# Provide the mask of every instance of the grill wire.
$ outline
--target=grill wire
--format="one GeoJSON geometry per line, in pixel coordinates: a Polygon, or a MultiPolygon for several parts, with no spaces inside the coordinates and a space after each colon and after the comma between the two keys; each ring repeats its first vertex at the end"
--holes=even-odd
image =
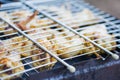
{"type": "MultiPolygon", "coordinates": [[[[20,65],[14,66],[11,68],[3,70],[0,71],[0,74],[7,73],[16,68],[19,68],[25,66],[25,70],[18,71],[12,74],[10,74],[1,78],[2,79],[6,79],[10,77],[16,76],[16,75],[24,73],[25,75],[25,77],[29,77],[29,72],[32,73],[40,73],[38,72],[42,69],[38,70],[38,68],[48,65],[56,63],[56,60],[53,60],[53,62],[49,61],[47,63],[40,65],[40,62],[39,65],[35,66],[34,67],[33,63],[42,61],[46,60],[51,59],[51,57],[50,55],[44,58],[40,59],[33,60],[30,58],[37,56],[47,54],[42,50],[37,47],[33,42],[29,40],[11,27],[10,25],[1,20],[0,25],[2,26],[0,29],[0,38],[3,43],[5,43],[4,46],[7,46],[8,50],[7,49],[7,53],[11,53],[12,55],[6,57],[9,58],[10,56],[14,56],[14,57],[20,54],[21,57],[22,55],[22,58],[17,59],[13,64],[17,61],[20,65]],[[37,50],[36,54],[29,54],[33,51],[34,51],[37,50]],[[21,64],[21,60],[24,63],[22,64],[21,64]],[[21,45],[20,46],[16,46],[19,45],[21,45]],[[20,51],[22,50],[23,52],[20,51]],[[22,45],[22,48],[21,46],[22,45]]],[[[120,45],[120,34],[119,36],[120,31],[119,24],[119,20],[109,14],[105,13],[106,12],[101,11],[93,6],[89,5],[89,4],[82,1],[74,0],[76,1],[70,0],[67,4],[68,7],[72,7],[74,11],[72,12],[79,12],[81,9],[81,7],[79,7],[79,4],[82,4],[82,8],[88,8],[92,11],[93,11],[96,16],[101,19],[99,19],[94,21],[82,22],[80,22],[80,20],[77,15],[76,17],[75,15],[73,16],[77,18],[71,20],[71,18],[63,16],[65,17],[60,19],[58,19],[62,22],[71,27],[73,27],[73,29],[79,32],[80,32],[85,29],[92,26],[96,26],[96,28],[98,24],[102,24],[106,25],[107,30],[109,34],[113,34],[115,38],[114,40],[110,41],[111,42],[117,42],[117,44],[116,45],[107,47],[106,49],[116,47],[116,50],[112,51],[114,53],[119,53],[120,45]],[[80,24],[72,24],[70,23],[75,23],[75,22],[80,24]],[[84,26],[81,28],[82,27],[77,27],[76,29],[76,26],[84,26]],[[75,29],[74,27],[75,26],[75,29]]],[[[46,47],[52,47],[52,48],[56,45],[63,45],[69,43],[75,42],[75,40],[71,38],[75,36],[77,37],[77,40],[79,37],[80,40],[77,41],[80,41],[82,39],[80,37],[69,30],[63,27],[57,23],[52,20],[41,14],[39,14],[35,19],[40,18],[37,20],[41,20],[43,22],[40,24],[38,24],[36,28],[34,28],[27,30],[22,31],[24,32],[35,40],[41,44],[46,47]],[[44,42],[41,41],[41,39],[45,39],[45,38],[49,39],[44,42]],[[53,43],[49,45],[49,43],[46,45],[43,44],[49,42],[53,43]],[[54,43],[56,39],[58,42],[59,43],[55,44],[54,43]],[[63,40],[65,39],[69,39],[65,41],[60,41],[58,40],[63,40]],[[50,39],[53,37],[53,36],[57,38],[50,39]],[[40,32],[37,32],[38,30],[40,32]],[[63,35],[65,36],[60,36],[63,35]],[[61,37],[56,37],[59,36],[61,37]],[[34,32],[35,30],[36,32],[34,32]]],[[[50,51],[54,53],[57,50],[61,51],[64,49],[70,48],[72,47],[73,49],[64,53],[57,55],[61,57],[61,55],[66,54],[72,52],[79,51],[87,49],[90,49],[94,47],[93,45],[89,46],[84,47],[86,48],[82,48],[79,46],[84,44],[82,41],[80,44],[76,43],[75,44],[63,47],[56,48],[53,50],[49,49],[50,51]],[[74,46],[75,47],[78,46],[78,49],[74,50],[74,46]]],[[[49,8],[47,6],[43,7],[45,9],[43,10],[40,5],[39,9],[44,11],[57,19],[59,18],[59,16],[64,14],[64,12],[60,11],[59,12],[62,14],[58,15],[56,13],[57,11],[50,11],[45,8],[49,8]],[[55,15],[57,16],[54,16],[55,15]]],[[[8,13],[5,15],[11,16],[10,19],[13,23],[16,23],[24,19],[25,18],[17,19],[16,20],[16,16],[12,16],[11,14],[12,12],[21,10],[22,9],[15,9],[13,10],[9,10],[5,11],[8,13]]],[[[63,60],[66,60],[81,56],[92,54],[98,52],[100,52],[100,49],[96,49],[98,50],[88,51],[90,52],[84,52],[84,54],[75,55],[70,57],[63,58],[63,60]]],[[[30,16],[34,10],[35,9],[31,9],[26,6],[24,6],[22,10],[29,11],[28,12],[30,16]]],[[[104,38],[97,39],[100,40],[108,38],[109,37],[104,37],[104,38]]],[[[24,75],[19,77],[23,78],[24,75]]],[[[110,43],[108,42],[106,43],[102,43],[105,44],[110,43]]],[[[1,66],[5,65],[6,64],[2,64],[1,66]]],[[[103,58],[105,58],[101,56],[103,55],[99,55],[103,58]]],[[[98,40],[94,40],[92,41],[96,41],[98,40]]],[[[53,66],[49,67],[49,68],[53,68],[51,67],[53,66]]],[[[39,5],[38,2],[37,4],[39,5]]],[[[90,44],[89,41],[88,43],[90,44]]],[[[5,12],[4,10],[3,12],[5,12]]],[[[101,43],[100,45],[102,45],[101,43]]],[[[48,70],[50,69],[46,69],[48,70]]]]}

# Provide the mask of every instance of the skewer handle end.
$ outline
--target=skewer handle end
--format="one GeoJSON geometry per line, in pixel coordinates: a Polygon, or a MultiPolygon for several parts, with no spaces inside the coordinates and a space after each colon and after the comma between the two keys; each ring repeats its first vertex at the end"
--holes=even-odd
{"type": "Polygon", "coordinates": [[[120,59],[119,58],[119,55],[115,54],[112,54],[112,57],[116,60],[120,59]]]}
{"type": "Polygon", "coordinates": [[[70,65],[66,68],[72,73],[74,73],[76,70],[77,69],[73,66],[70,65]]]}

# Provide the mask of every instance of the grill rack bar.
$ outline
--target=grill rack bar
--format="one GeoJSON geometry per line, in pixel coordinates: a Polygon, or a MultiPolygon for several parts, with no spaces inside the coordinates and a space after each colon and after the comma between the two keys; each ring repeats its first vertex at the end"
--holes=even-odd
{"type": "Polygon", "coordinates": [[[119,56],[118,55],[111,52],[98,44],[91,40],[85,36],[80,34],[76,31],[65,24],[56,19],[47,13],[43,11],[41,11],[33,5],[31,4],[29,4],[23,1],[22,3],[27,6],[28,6],[33,9],[39,11],[39,13],[41,13],[46,16],[50,19],[56,22],[67,29],[78,35],[86,40],[87,40],[96,46],[104,51],[110,55],[115,59],[118,60],[119,58],[119,56]]]}
{"type": "Polygon", "coordinates": [[[28,35],[23,32],[12,23],[8,21],[10,20],[8,20],[0,16],[1,19],[7,23],[16,30],[30,40],[40,48],[47,52],[48,53],[60,62],[65,66],[66,66],[68,70],[72,73],[75,72],[76,68],[75,70],[75,67],[67,63],[63,60],[61,59],[50,51],[48,50],[37,42],[33,39],[28,36],[28,35]]]}

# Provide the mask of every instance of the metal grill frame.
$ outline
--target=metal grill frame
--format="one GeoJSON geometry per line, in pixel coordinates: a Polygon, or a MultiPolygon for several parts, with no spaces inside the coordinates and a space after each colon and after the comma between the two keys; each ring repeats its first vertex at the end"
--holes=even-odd
{"type": "MultiPolygon", "coordinates": [[[[43,11],[41,11],[36,7],[34,5],[23,2],[23,4],[24,4],[38,11],[49,18],[62,26],[76,34],[88,41],[90,42],[97,47],[101,49],[110,55],[114,58],[115,58],[114,56],[114,53],[111,52],[98,44],[91,40],[85,36],[80,34],[76,31],[70,27],[58,20],[53,17],[47,13],[43,11]]],[[[117,55],[115,54],[115,55],[116,56],[120,57],[117,55]]],[[[84,4],[85,4],[85,3],[84,2],[84,4]]]]}
{"type": "MultiPolygon", "coordinates": [[[[61,25],[66,27],[64,28],[67,28],[72,31],[78,35],[79,34],[75,32],[77,31],[73,31],[73,29],[68,28],[65,24],[61,24],[61,22],[57,21],[52,18],[50,18],[52,17],[44,12],[41,13],[53,20],[60,24],[61,25]]],[[[111,25],[115,25],[116,27],[116,25],[111,22],[111,25]]],[[[9,24],[13,26],[14,26],[14,24],[12,25],[12,24],[8,22],[9,24]]],[[[20,32],[22,31],[20,31],[17,29],[16,28],[16,27],[13,27],[20,32]]],[[[108,19],[106,22],[110,23],[109,22],[108,19]]],[[[25,36],[28,38],[30,37],[25,36]]],[[[23,33],[22,33],[22,34],[26,35],[23,33]]],[[[33,42],[35,43],[34,40],[33,42]]],[[[88,5],[87,3],[86,5],[88,5]]],[[[4,21],[6,21],[5,19],[4,21]]],[[[85,4],[85,3],[84,2],[84,4],[85,4]]],[[[29,6],[29,5],[28,4],[28,6],[29,6]]],[[[89,6],[90,6],[90,5],[89,4],[89,6]]],[[[33,7],[32,6],[32,8],[33,8],[33,7]]],[[[106,19],[105,18],[105,20],[106,20],[106,19]]]]}

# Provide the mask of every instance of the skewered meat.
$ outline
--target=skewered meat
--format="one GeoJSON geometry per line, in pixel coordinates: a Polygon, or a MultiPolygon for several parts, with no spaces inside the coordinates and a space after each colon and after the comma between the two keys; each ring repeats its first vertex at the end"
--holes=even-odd
{"type": "MultiPolygon", "coordinates": [[[[8,24],[5,23],[1,21],[0,25],[1,27],[0,26],[0,31],[7,30],[8,30],[8,26],[9,28],[8,24]]],[[[5,34],[12,33],[12,29],[11,31],[8,31],[4,32],[5,34]]],[[[1,31],[1,33],[2,33],[2,32],[1,31]]]]}
{"type": "MultiPolygon", "coordinates": [[[[40,53],[44,52],[40,50],[36,50],[31,53],[35,55],[35,54],[39,54],[41,55],[36,56],[32,57],[32,60],[40,60],[42,61],[40,61],[33,63],[34,66],[38,66],[46,64],[48,64],[48,65],[45,66],[40,68],[41,71],[45,70],[50,69],[54,66],[55,63],[57,62],[55,58],[52,57],[47,53],[42,54],[40,53]],[[52,63],[50,62],[56,62],[54,63],[50,64],[48,63],[52,63]],[[43,60],[41,59],[45,59],[43,60]]],[[[40,38],[36,40],[38,42],[43,46],[45,47],[53,53],[56,54],[56,52],[54,51],[56,48],[56,47],[51,45],[51,43],[46,39],[48,38],[40,38]]],[[[37,34],[39,35],[32,36],[33,38],[41,36],[42,34],[37,34]]],[[[43,35],[44,35],[45,34],[43,34],[43,35]]]]}
{"type": "Polygon", "coordinates": [[[65,58],[71,57],[77,55],[77,54],[81,54],[82,52],[81,47],[82,49],[84,47],[83,42],[84,44],[84,40],[83,39],[78,37],[79,36],[73,36],[71,35],[74,35],[74,34],[70,32],[57,35],[59,34],[57,33],[61,33],[59,32],[55,31],[57,32],[54,31],[53,38],[51,39],[51,43],[56,45],[57,49],[56,51],[59,56],[60,54],[60,57],[65,58]],[[67,37],[64,36],[68,36],[70,37],[67,37]],[[62,37],[66,37],[65,38],[64,38],[62,37]],[[71,38],[70,36],[72,36],[71,38]]]}
{"type": "MultiPolygon", "coordinates": [[[[32,60],[44,59],[44,57],[45,59],[46,57],[47,59],[33,63],[34,66],[38,66],[52,62],[56,62],[52,64],[50,64],[40,68],[40,70],[43,70],[52,68],[57,61],[47,53],[41,54],[40,53],[43,51],[39,50],[35,50],[31,52],[33,53],[32,54],[36,55],[34,54],[40,54],[39,56],[36,56],[32,57],[32,60]],[[49,57],[48,59],[47,57],[49,57]]],[[[35,40],[41,44],[41,45],[45,47],[49,50],[55,54],[57,53],[54,51],[55,47],[53,46],[51,46],[51,44],[47,39],[47,37],[43,38],[39,38],[40,37],[44,35],[48,35],[48,33],[44,33],[44,34],[39,33],[40,30],[34,30],[33,32],[29,32],[28,35],[38,33],[38,34],[30,36],[34,39],[37,38],[39,39],[37,39],[35,40]]],[[[30,26],[30,22],[31,20],[32,22],[35,17],[38,13],[39,12],[36,12],[32,15],[30,15],[32,16],[27,19],[18,23],[17,25],[24,30],[28,30],[34,28],[36,28],[36,26],[31,24],[30,26]],[[29,26],[26,25],[29,23],[29,26]]],[[[37,20],[34,20],[34,22],[35,21],[37,20]]],[[[42,30],[41,31],[42,33],[42,30]]]]}
{"type": "MultiPolygon", "coordinates": [[[[80,46],[76,45],[78,46],[74,46],[72,47],[59,50],[56,51],[58,55],[59,54],[65,54],[60,56],[64,58],[68,57],[71,57],[78,54],[82,53],[84,52],[80,49],[82,48],[83,50],[84,46],[83,44],[85,41],[81,38],[79,39],[78,37],[74,37],[71,39],[69,40],[73,40],[73,42],[69,42],[62,45],[63,44],[59,44],[59,41],[64,41],[68,41],[68,39],[63,39],[63,38],[60,40],[58,39],[56,42],[55,39],[52,43],[54,46],[54,43],[56,47],[60,48],[67,47],[71,45],[71,46],[74,45],[75,45],[79,42],[81,45],[80,46]],[[70,51],[75,49],[77,49],[77,51],[72,51],[71,53],[67,54],[64,53],[68,53],[70,51]]],[[[37,37],[35,38],[37,38],[41,35],[42,36],[46,36],[46,34],[48,34],[52,36],[53,35],[58,33],[59,32],[55,32],[54,30],[52,31],[56,33],[52,34],[54,33],[50,34],[52,33],[47,33],[40,35],[42,34],[33,35],[33,38],[37,37]]],[[[47,41],[47,39],[45,38],[43,39],[38,39],[38,43],[39,42],[42,40],[43,41],[47,41]]],[[[92,48],[85,50],[89,52],[90,50],[94,51],[95,50],[92,46],[92,48]]],[[[45,30],[37,30],[32,33],[35,33],[41,31],[41,32],[45,30]]],[[[36,28],[35,24],[34,27],[32,27],[33,28],[36,28]]],[[[72,33],[69,33],[65,35],[71,34],[72,33]]],[[[47,43],[43,43],[42,45],[46,44],[47,43]]],[[[56,36],[53,38],[57,37],[59,36],[56,36]]],[[[93,45],[91,43],[88,44],[93,45]]],[[[63,37],[64,37],[65,36],[60,36],[63,37]]],[[[38,24],[37,22],[36,25],[38,24]]],[[[22,26],[25,27],[27,26],[22,26]]],[[[48,49],[51,50],[53,49],[48,49]]],[[[31,27],[29,27],[30,29],[31,27]]],[[[45,47],[47,47],[46,45],[45,47]]],[[[89,47],[88,45],[87,47],[89,47]]]]}
{"type": "Polygon", "coordinates": [[[1,27],[0,26],[0,31],[5,30],[6,27],[8,27],[8,24],[5,24],[5,23],[1,21],[0,25],[1,27]]]}
{"type": "Polygon", "coordinates": [[[28,29],[37,28],[44,27],[50,25],[54,23],[52,20],[48,19],[38,19],[36,18],[30,22],[26,27],[30,28],[28,29]]]}
{"type": "MultiPolygon", "coordinates": [[[[0,26],[0,31],[4,31],[2,32],[0,32],[1,33],[5,34],[9,34],[14,32],[16,31],[11,28],[10,27],[8,24],[2,21],[0,23],[1,28],[0,26]]],[[[5,16],[5,18],[6,18],[6,17],[5,16]]],[[[9,19],[8,18],[8,20],[9,20],[9,19]]]]}
{"type": "MultiPolygon", "coordinates": [[[[59,32],[55,32],[54,36],[53,35],[53,40],[51,42],[57,46],[57,50],[56,51],[59,56],[60,54],[60,57],[65,58],[67,58],[75,56],[79,54],[82,54],[87,53],[92,51],[96,51],[95,50],[94,44],[93,46],[90,42],[85,41],[84,39],[79,37],[79,36],[73,34],[75,33],[70,32],[64,33],[60,35],[55,35],[56,34],[59,32]],[[68,36],[70,37],[65,37],[68,36]],[[63,38],[64,37],[66,38],[63,38]]],[[[98,57],[100,57],[99,54],[95,53],[97,52],[92,52],[98,57]]]]}
{"type": "Polygon", "coordinates": [[[41,50],[36,50],[32,51],[32,53],[33,55],[40,54],[36,56],[31,57],[33,58],[31,59],[35,61],[36,60],[40,60],[38,61],[33,63],[33,66],[38,67],[36,66],[41,66],[43,67],[41,67],[39,68],[40,71],[48,70],[52,68],[56,62],[57,62],[55,58],[51,57],[48,53],[46,53],[41,50]],[[53,63],[51,65],[51,62],[55,62],[53,63]],[[43,66],[42,65],[45,65],[43,66]]]}
{"type": "MultiPolygon", "coordinates": [[[[0,71],[3,71],[3,70],[8,70],[8,71],[5,71],[6,72],[0,73],[0,77],[5,77],[15,73],[14,74],[20,72],[20,71],[24,71],[24,66],[22,66],[23,65],[22,62],[20,61],[20,55],[18,55],[16,52],[10,52],[6,57],[3,57],[0,59],[0,71]],[[8,70],[8,69],[11,69],[11,70],[8,70]],[[16,69],[15,67],[17,67],[16,69]],[[19,67],[18,67],[19,66],[19,67]],[[12,69],[11,68],[12,68],[12,69]]],[[[15,75],[14,77],[9,77],[7,79],[4,80],[10,80],[16,78],[16,77],[20,77],[22,74],[17,74],[17,75],[15,75]]]]}
{"type": "MultiPolygon", "coordinates": [[[[24,71],[24,66],[22,66],[22,62],[20,60],[20,56],[17,52],[13,51],[9,51],[8,48],[3,41],[0,41],[1,46],[0,47],[0,71],[6,70],[8,71],[6,71],[2,73],[0,73],[0,77],[5,77],[18,72],[23,71],[24,71]],[[9,70],[8,69],[12,68],[13,69],[9,70]],[[17,68],[13,68],[15,67],[17,67],[17,68]],[[21,66],[19,67],[16,66],[21,66]]],[[[9,77],[6,79],[4,80],[10,80],[14,78],[22,76],[20,75],[22,74],[18,74],[13,77],[9,77]]]]}
{"type": "MultiPolygon", "coordinates": [[[[21,21],[17,24],[20,29],[25,30],[36,29],[30,32],[27,32],[27,34],[38,42],[43,46],[45,47],[53,53],[60,56],[60,57],[65,58],[76,56],[76,55],[85,53],[93,51],[96,51],[97,48],[94,45],[87,41],[82,38],[81,38],[76,35],[72,37],[68,37],[64,38],[62,38],[66,36],[75,35],[71,32],[69,32],[58,35],[58,33],[66,31],[67,30],[59,31],[55,31],[54,29],[50,29],[44,28],[40,29],[40,27],[42,27],[48,25],[48,24],[43,23],[51,20],[45,19],[40,19],[36,18],[36,15],[39,13],[37,12],[36,12],[30,16],[26,15],[28,18],[25,20],[21,21]],[[44,32],[50,30],[54,30],[50,32],[44,32]],[[83,49],[87,47],[91,47],[86,49],[83,49]],[[42,37],[45,36],[47,37],[42,37]],[[65,43],[60,43],[63,42],[65,43]],[[38,31],[37,29],[38,27],[38,31]]],[[[32,60],[42,60],[43,61],[39,61],[32,64],[35,66],[38,66],[49,63],[54,62],[54,61],[57,62],[56,60],[47,53],[45,53],[41,54],[43,51],[41,50],[34,50],[34,51],[22,54],[22,56],[29,56],[31,54],[36,55],[34,54],[39,54],[41,55],[35,56],[34,57],[33,55],[32,60]],[[41,59],[45,59],[45,60],[43,60],[41,59]],[[44,58],[48,58],[46,59],[44,58]]],[[[95,20],[96,18],[93,14],[92,12],[87,9],[84,9],[82,12],[73,14],[73,16],[68,10],[68,15],[67,17],[71,19],[75,19],[74,15],[79,16],[80,22],[88,21],[91,20],[95,20]]],[[[25,49],[22,47],[28,44],[33,45],[31,42],[27,41],[27,43],[22,44],[24,43],[18,44],[18,43],[11,46],[18,48],[16,47],[20,47],[20,49],[17,49],[19,52],[28,50],[36,48],[37,47],[30,46],[25,48],[25,49]]],[[[87,36],[95,34],[98,35],[99,33],[99,32],[95,32],[94,30],[89,33],[85,33],[90,31],[88,27],[88,31],[86,31],[87,29],[80,32],[80,33],[85,35],[87,36]]],[[[46,66],[45,66],[39,69],[42,70],[48,69],[53,67],[51,66],[54,66],[54,64],[50,64],[46,66]]],[[[24,16],[23,13],[25,12],[21,12],[19,15],[19,12],[15,14],[11,14],[12,16],[20,16],[22,18],[24,16]]],[[[56,13],[60,16],[59,20],[63,19],[66,14],[62,14],[57,11],[56,13]]],[[[100,33],[100,37],[97,36],[97,38],[96,37],[90,38],[93,40],[101,38],[102,38],[101,33],[100,33]]],[[[107,41],[105,40],[106,41],[101,40],[103,41],[98,41],[96,42],[101,44],[102,43],[107,41]]],[[[22,40],[17,39],[13,39],[14,42],[20,41],[22,40]]],[[[98,58],[99,56],[99,54],[95,52],[94,53],[98,58]]],[[[106,47],[110,46],[111,42],[109,45],[101,45],[105,47],[106,47]]],[[[69,25],[74,24],[78,24],[76,23],[77,22],[69,24],[69,25]]],[[[105,36],[111,36],[106,33],[107,35],[105,36]]],[[[114,44],[116,43],[111,43],[114,44]]],[[[63,11],[65,11],[64,9],[63,11]]],[[[20,17],[16,17],[18,18],[20,17]]]]}
{"type": "MultiPolygon", "coordinates": [[[[56,59],[50,56],[48,53],[45,53],[38,56],[34,56],[34,57],[32,57],[32,60],[45,59],[46,60],[38,61],[38,62],[33,63],[34,66],[39,66],[44,64],[47,64],[52,62],[56,62],[45,66],[40,68],[41,71],[43,70],[51,69],[57,61],[56,59]]],[[[47,38],[49,38],[49,37],[40,38],[39,36],[45,36],[48,35],[49,33],[44,33],[44,34],[41,34],[41,33],[36,35],[38,35],[30,36],[35,39],[35,38],[38,38],[38,39],[35,40],[38,42],[43,46],[46,47],[48,50],[51,51],[52,53],[57,55],[55,51],[56,48],[56,46],[51,44],[48,40],[47,38]],[[38,37],[39,37],[39,38],[38,37]]],[[[36,50],[32,52],[32,54],[39,54],[43,52],[41,50],[36,50]]],[[[42,33],[42,30],[41,30],[42,33]]]]}
{"type": "Polygon", "coordinates": [[[32,49],[33,43],[26,38],[21,36],[19,37],[14,37],[10,39],[4,41],[5,44],[9,44],[5,46],[11,51],[15,51],[14,50],[22,54],[20,55],[23,56],[30,56],[31,55],[31,51],[28,51],[32,49]]]}
{"type": "Polygon", "coordinates": [[[90,51],[90,54],[87,55],[91,55],[91,53],[96,54],[95,55],[98,59],[102,57],[98,54],[99,53],[95,51],[98,50],[99,50],[99,49],[95,47],[92,43],[86,40],[84,44],[85,48],[86,47],[83,51],[83,53],[89,53],[90,51]]]}
{"type": "Polygon", "coordinates": [[[5,56],[7,55],[6,49],[4,44],[0,39],[0,59],[5,56]]]}
{"type": "Polygon", "coordinates": [[[108,48],[108,47],[116,45],[116,42],[114,40],[114,36],[107,33],[107,31],[105,25],[95,25],[97,26],[92,26],[88,28],[86,28],[86,29],[81,31],[80,34],[82,34],[89,37],[91,40],[97,40],[95,42],[99,44],[105,48],[107,48],[109,50],[113,50],[116,48],[108,48]],[[111,41],[112,41],[112,42],[111,43],[111,41]]]}

